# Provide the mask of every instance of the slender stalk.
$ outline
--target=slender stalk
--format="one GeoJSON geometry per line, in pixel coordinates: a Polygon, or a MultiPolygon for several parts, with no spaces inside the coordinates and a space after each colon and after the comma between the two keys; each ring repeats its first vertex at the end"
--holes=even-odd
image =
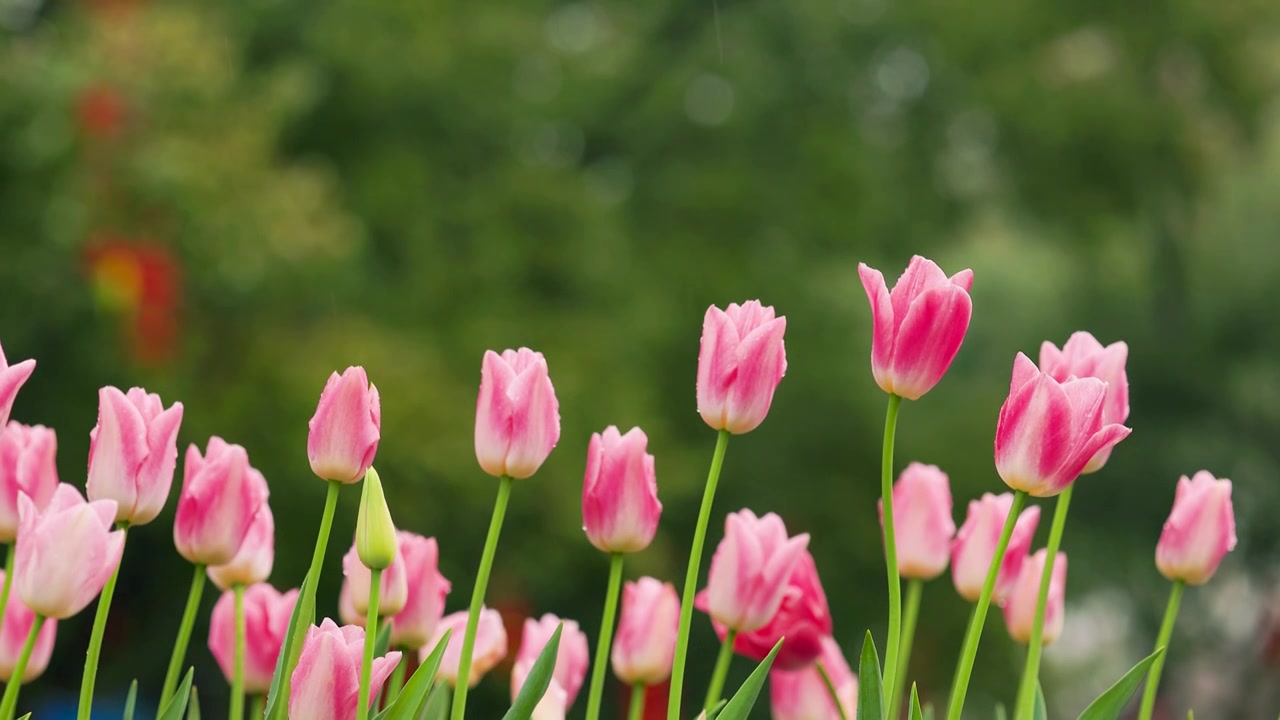
{"type": "Polygon", "coordinates": [[[387,683],[384,687],[384,697],[385,695],[384,707],[389,707],[399,694],[404,683],[407,670],[408,660],[409,654],[416,651],[407,649],[403,649],[401,661],[397,663],[387,683]]]}
{"type": "Polygon", "coordinates": [[[37,614],[27,637],[26,641],[10,676],[10,680],[6,686],[3,697],[0,701],[0,720],[13,720],[17,703],[19,690],[22,685],[22,678],[41,629],[45,621],[45,617],[37,614]]]}
{"type": "Polygon", "coordinates": [[[668,720],[679,720],[689,636],[692,620],[694,599],[707,527],[730,434],[726,429],[719,432],[694,534],[682,595],[682,601],[677,643],[674,656],[668,704],[668,720]]]}
{"type": "Polygon", "coordinates": [[[647,689],[645,685],[641,684],[635,684],[632,687],[628,713],[628,720],[643,720],[647,689]]]}
{"type": "Polygon", "coordinates": [[[882,451],[882,498],[884,537],[884,550],[888,580],[889,606],[888,633],[884,663],[884,687],[893,688],[897,686],[899,645],[901,640],[901,587],[897,559],[893,503],[893,457],[897,420],[901,397],[890,393],[887,406],[882,451]]]}
{"type": "Polygon", "coordinates": [[[959,720],[961,715],[982,631],[989,608],[991,598],[999,571],[1014,528],[1022,508],[1028,496],[1025,491],[1015,491],[1013,501],[999,540],[983,587],[969,624],[958,663],[947,714],[947,720],[959,720]]]}
{"type": "Polygon", "coordinates": [[[253,695],[250,713],[251,720],[263,720],[265,713],[265,693],[253,695]]]}
{"type": "Polygon", "coordinates": [[[1040,658],[1043,649],[1042,636],[1048,596],[1055,563],[1064,530],[1074,485],[1070,485],[1058,496],[1048,542],[1046,548],[1046,559],[1040,583],[1035,615],[1028,647],[1028,652],[1018,695],[1016,718],[1030,720],[1033,716],[1040,658]]]}
{"type": "Polygon", "coordinates": [[[889,711],[888,718],[895,720],[899,717],[898,712],[903,698],[921,600],[923,581],[915,577],[907,583],[906,607],[901,639],[901,650],[899,655],[895,685],[890,690],[888,706],[889,711]]]}
{"type": "MultiPolygon", "coordinates": [[[[119,573],[119,563],[108,580],[99,596],[86,657],[80,692],[77,716],[78,720],[89,720],[92,704],[101,649],[106,623],[119,573]]],[[[122,522],[117,524],[125,534],[127,541],[128,523],[122,522]]]]}
{"type": "Polygon", "coordinates": [[[608,664],[610,648],[621,585],[624,555],[616,552],[611,554],[610,570],[601,627],[596,651],[587,709],[587,720],[598,720],[602,701],[604,682],[608,664]]]}
{"type": "MultiPolygon", "coordinates": [[[[1178,612],[1181,598],[1185,585],[1184,581],[1178,580],[1172,583],[1172,587],[1164,616],[1155,645],[1155,649],[1167,648],[1169,643],[1178,612]]],[[[1163,666],[1168,654],[1167,650],[1153,662],[1148,674],[1140,706],[1138,720],[1151,720],[1153,712],[1163,666]]]]}
{"type": "Polygon", "coordinates": [[[4,615],[4,609],[7,608],[7,602],[11,592],[12,580],[15,558],[15,551],[16,543],[9,543],[7,546],[6,558],[5,562],[3,586],[0,590],[0,627],[3,627],[4,615]]]}
{"type": "Polygon", "coordinates": [[[186,653],[206,578],[204,564],[196,564],[195,570],[187,602],[173,649],[163,685],[159,707],[164,708],[174,695],[186,653]]]}
{"type": "Polygon", "coordinates": [[[709,686],[704,704],[704,708],[708,710],[720,701],[724,684],[733,655],[733,648],[737,635],[737,630],[729,629],[720,649],[709,686]]]}
{"type": "MultiPolygon", "coordinates": [[[[835,708],[837,709],[840,720],[848,720],[847,714],[839,696],[838,691],[823,663],[817,662],[815,665],[831,699],[835,708]]],[[[891,715],[887,717],[895,717],[891,715]]]]}
{"type": "Polygon", "coordinates": [[[242,720],[244,709],[244,668],[246,648],[246,633],[244,603],[245,586],[237,583],[233,588],[234,595],[235,651],[229,715],[229,720],[242,720]]]}
{"type": "Polygon", "coordinates": [[[369,710],[370,679],[377,634],[378,610],[382,569],[371,569],[371,578],[369,592],[369,602],[367,613],[363,658],[358,692],[357,715],[358,720],[368,720],[369,710]]]}
{"type": "Polygon", "coordinates": [[[503,476],[499,481],[498,492],[473,592],[462,646],[455,694],[451,714],[451,720],[463,720],[467,695],[469,688],[469,675],[479,618],[506,510],[509,501],[513,480],[508,476],[503,476]]]}

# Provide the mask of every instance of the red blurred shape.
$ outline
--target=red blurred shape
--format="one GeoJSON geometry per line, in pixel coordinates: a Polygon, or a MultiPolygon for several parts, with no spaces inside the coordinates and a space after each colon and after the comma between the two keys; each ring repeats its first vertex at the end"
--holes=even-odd
{"type": "Polygon", "coordinates": [[[85,258],[95,297],[100,306],[118,316],[133,359],[140,364],[159,365],[171,360],[177,344],[180,295],[180,265],[169,247],[155,242],[103,236],[94,240],[85,248],[85,258]]]}
{"type": "Polygon", "coordinates": [[[127,111],[123,97],[114,89],[104,84],[96,84],[85,88],[76,98],[76,114],[79,126],[86,137],[97,140],[106,140],[118,137],[123,127],[127,111]]]}

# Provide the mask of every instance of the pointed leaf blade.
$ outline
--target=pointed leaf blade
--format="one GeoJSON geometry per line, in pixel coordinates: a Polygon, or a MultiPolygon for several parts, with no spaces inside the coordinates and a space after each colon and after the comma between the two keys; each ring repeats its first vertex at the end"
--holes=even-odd
{"type": "Polygon", "coordinates": [[[201,720],[201,716],[198,697],[198,688],[194,687],[193,686],[187,715],[187,720],[201,720]]]}
{"type": "Polygon", "coordinates": [[[880,663],[871,633],[867,631],[862,649],[859,666],[858,718],[868,720],[884,720],[887,710],[884,704],[882,679],[880,673],[880,663]]]}
{"type": "Polygon", "coordinates": [[[430,701],[430,696],[436,695],[436,678],[443,655],[451,636],[451,630],[445,632],[432,651],[420,664],[394,701],[384,710],[375,717],[376,720],[416,720],[430,701]]]}
{"type": "Polygon", "coordinates": [[[746,720],[756,702],[762,687],[767,679],[771,666],[786,637],[779,640],[767,656],[755,669],[717,716],[717,720],[746,720]]]}
{"type": "Polygon", "coordinates": [[[314,622],[315,598],[315,590],[309,577],[303,581],[297,602],[292,612],[267,697],[267,702],[264,717],[268,720],[288,720],[287,714],[289,683],[290,678],[286,677],[286,668],[295,665],[300,655],[307,628],[314,622]],[[286,697],[281,698],[282,692],[286,697]]]}
{"type": "Polygon", "coordinates": [[[1090,704],[1079,716],[1079,720],[1116,720],[1145,678],[1152,664],[1162,656],[1165,648],[1160,648],[1139,662],[1115,683],[1090,704]]]}
{"type": "Polygon", "coordinates": [[[996,720],[1008,720],[1008,716],[1007,711],[1005,707],[1002,703],[997,703],[995,710],[995,716],[996,720]]]}
{"type": "Polygon", "coordinates": [[[138,682],[135,678],[131,683],[126,699],[122,720],[134,720],[138,687],[138,682]]]}
{"type": "Polygon", "coordinates": [[[913,683],[911,692],[910,711],[910,720],[923,720],[923,712],[920,705],[916,683],[913,683]]]}
{"type": "Polygon", "coordinates": [[[189,668],[182,682],[173,697],[160,714],[157,720],[182,720],[185,716],[192,689],[194,668],[189,668]]]}
{"type": "Polygon", "coordinates": [[[448,720],[451,704],[451,692],[449,684],[441,682],[429,694],[419,714],[414,720],[448,720]]]}
{"type": "Polygon", "coordinates": [[[530,720],[532,714],[551,682],[555,666],[563,624],[561,622],[534,662],[521,688],[508,712],[503,716],[503,720],[530,720]]]}
{"type": "Polygon", "coordinates": [[[1037,680],[1034,711],[1033,714],[1033,720],[1047,720],[1047,707],[1045,697],[1041,686],[1037,680]]]}

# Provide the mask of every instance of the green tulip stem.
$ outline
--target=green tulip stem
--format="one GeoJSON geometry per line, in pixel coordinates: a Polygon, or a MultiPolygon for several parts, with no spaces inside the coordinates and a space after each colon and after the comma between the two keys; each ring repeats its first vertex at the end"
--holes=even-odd
{"type": "Polygon", "coordinates": [[[727,632],[720,649],[708,689],[703,708],[709,710],[721,700],[722,691],[733,656],[733,649],[737,635],[737,631],[731,628],[727,632]]]}
{"type": "MultiPolygon", "coordinates": [[[[119,573],[120,563],[117,566],[103,588],[99,596],[87,652],[80,692],[77,716],[78,720],[89,720],[93,699],[97,672],[106,623],[119,573]]],[[[128,523],[122,521],[116,525],[125,533],[126,540],[129,527],[128,523]]]]}
{"type": "Polygon", "coordinates": [[[822,662],[817,662],[815,665],[822,680],[829,696],[838,712],[840,720],[848,720],[847,714],[839,696],[838,691],[833,682],[826,668],[822,662]]]}
{"type": "Polygon", "coordinates": [[[174,645],[163,685],[159,707],[164,708],[172,698],[177,688],[178,680],[184,661],[206,579],[206,565],[196,564],[187,602],[174,645]]]}
{"type": "Polygon", "coordinates": [[[373,659],[377,635],[378,611],[382,569],[378,568],[370,570],[371,575],[365,633],[362,664],[358,690],[357,713],[358,720],[368,720],[369,715],[370,685],[373,659]]]}
{"type": "Polygon", "coordinates": [[[884,540],[884,550],[888,580],[889,614],[884,671],[884,688],[896,687],[896,681],[901,629],[901,586],[897,561],[893,503],[893,457],[897,421],[901,397],[890,393],[887,406],[882,451],[882,497],[884,540]]]}
{"type": "Polygon", "coordinates": [[[903,699],[921,600],[923,581],[917,578],[908,581],[901,641],[901,648],[895,680],[895,686],[889,689],[890,693],[888,700],[889,718],[897,718],[900,705],[903,699]]]}
{"type": "Polygon", "coordinates": [[[229,716],[229,720],[242,720],[244,709],[244,669],[246,649],[246,629],[244,603],[245,584],[235,584],[233,588],[234,597],[235,649],[229,716]]]}
{"type": "Polygon", "coordinates": [[[587,720],[598,720],[602,701],[605,676],[607,671],[611,641],[614,628],[620,590],[622,582],[624,553],[613,552],[610,559],[610,568],[601,627],[594,662],[587,708],[587,720]]]}
{"type": "Polygon", "coordinates": [[[1026,661],[1017,699],[1017,709],[1015,717],[1021,720],[1031,720],[1033,717],[1040,659],[1043,647],[1042,638],[1048,598],[1055,563],[1061,542],[1074,485],[1070,485],[1058,496],[1046,551],[1046,558],[1040,583],[1035,615],[1030,636],[1026,661]]]}
{"type": "Polygon", "coordinates": [[[1185,584],[1183,580],[1177,580],[1172,583],[1172,587],[1164,616],[1155,645],[1155,649],[1166,648],[1166,652],[1160,655],[1152,664],[1148,674],[1140,706],[1138,720],[1151,720],[1153,713],[1159,684],[1164,662],[1168,655],[1167,649],[1178,612],[1185,584]]]}
{"type": "Polygon", "coordinates": [[[46,617],[36,614],[32,626],[6,686],[3,697],[0,701],[0,720],[13,720],[24,673],[46,617]]]}
{"type": "Polygon", "coordinates": [[[628,715],[628,720],[643,720],[646,696],[646,686],[638,683],[632,686],[628,715]]]}
{"type": "Polygon", "coordinates": [[[13,574],[15,559],[15,554],[16,542],[10,542],[7,547],[4,571],[4,577],[2,589],[0,589],[0,628],[3,627],[4,613],[11,591],[13,574]]]}

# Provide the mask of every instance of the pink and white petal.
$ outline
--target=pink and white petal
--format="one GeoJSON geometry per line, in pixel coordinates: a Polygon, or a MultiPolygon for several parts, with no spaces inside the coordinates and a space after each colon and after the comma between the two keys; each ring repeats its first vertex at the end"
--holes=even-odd
{"type": "Polygon", "coordinates": [[[894,315],[900,326],[910,306],[918,296],[933,288],[952,284],[940,267],[931,260],[918,255],[912,257],[908,265],[891,290],[890,294],[894,315]]]}
{"type": "Polygon", "coordinates": [[[511,443],[507,454],[506,473],[516,479],[524,479],[533,475],[549,455],[558,442],[560,434],[560,421],[558,403],[545,361],[528,368],[516,377],[509,392],[512,401],[513,411],[511,418],[511,443]]]}
{"type": "Polygon", "coordinates": [[[99,415],[96,433],[90,448],[86,490],[92,499],[115,499],[119,505],[118,511],[122,517],[130,516],[137,501],[136,477],[149,452],[147,445],[147,429],[139,411],[118,388],[108,386],[99,390],[99,415]]]}
{"type": "Polygon", "coordinates": [[[1046,375],[1040,375],[1031,383],[1022,387],[1007,399],[999,415],[995,444],[995,462],[999,476],[1012,488],[1034,493],[1043,480],[1050,477],[1060,469],[1070,457],[1074,436],[1070,404],[1063,388],[1046,375]]]}
{"type": "Polygon", "coordinates": [[[889,382],[897,323],[893,305],[882,273],[864,264],[859,264],[859,274],[872,310],[872,351],[871,355],[873,374],[879,386],[887,392],[891,392],[889,382]]]}
{"type": "Polygon", "coordinates": [[[11,366],[6,366],[2,356],[0,359],[0,429],[7,424],[17,393],[29,378],[35,369],[36,361],[32,359],[25,360],[11,366]]]}
{"type": "Polygon", "coordinates": [[[728,393],[725,416],[728,421],[726,428],[731,432],[741,434],[756,428],[768,413],[777,386],[785,372],[786,364],[784,337],[786,326],[786,317],[779,317],[757,328],[745,337],[736,349],[737,375],[728,393]]]}
{"type": "Polygon", "coordinates": [[[974,276],[972,269],[965,269],[951,276],[950,281],[957,286],[961,288],[967,293],[971,290],[974,276]]]}
{"type": "Polygon", "coordinates": [[[166,502],[171,490],[177,459],[177,435],[184,415],[184,405],[176,401],[172,406],[158,415],[151,423],[148,430],[148,455],[139,471],[138,482],[139,493],[130,524],[138,525],[150,522],[159,514],[166,502]]]}
{"type": "Polygon", "coordinates": [[[696,395],[699,412],[707,424],[716,429],[723,429],[729,390],[737,372],[737,360],[736,349],[740,341],[737,328],[728,314],[713,305],[705,312],[700,345],[696,384],[696,395]]]}
{"type": "Polygon", "coordinates": [[[894,340],[893,363],[893,392],[905,398],[915,400],[920,398],[937,384],[945,374],[960,348],[968,328],[972,310],[972,300],[959,286],[947,285],[923,292],[910,306],[894,340]]]}
{"type": "Polygon", "coordinates": [[[516,376],[510,365],[493,351],[486,351],[482,363],[482,375],[476,410],[475,445],[477,460],[486,473],[499,477],[507,472],[506,459],[512,440],[512,417],[514,409],[508,392],[514,382],[516,376]]]}

